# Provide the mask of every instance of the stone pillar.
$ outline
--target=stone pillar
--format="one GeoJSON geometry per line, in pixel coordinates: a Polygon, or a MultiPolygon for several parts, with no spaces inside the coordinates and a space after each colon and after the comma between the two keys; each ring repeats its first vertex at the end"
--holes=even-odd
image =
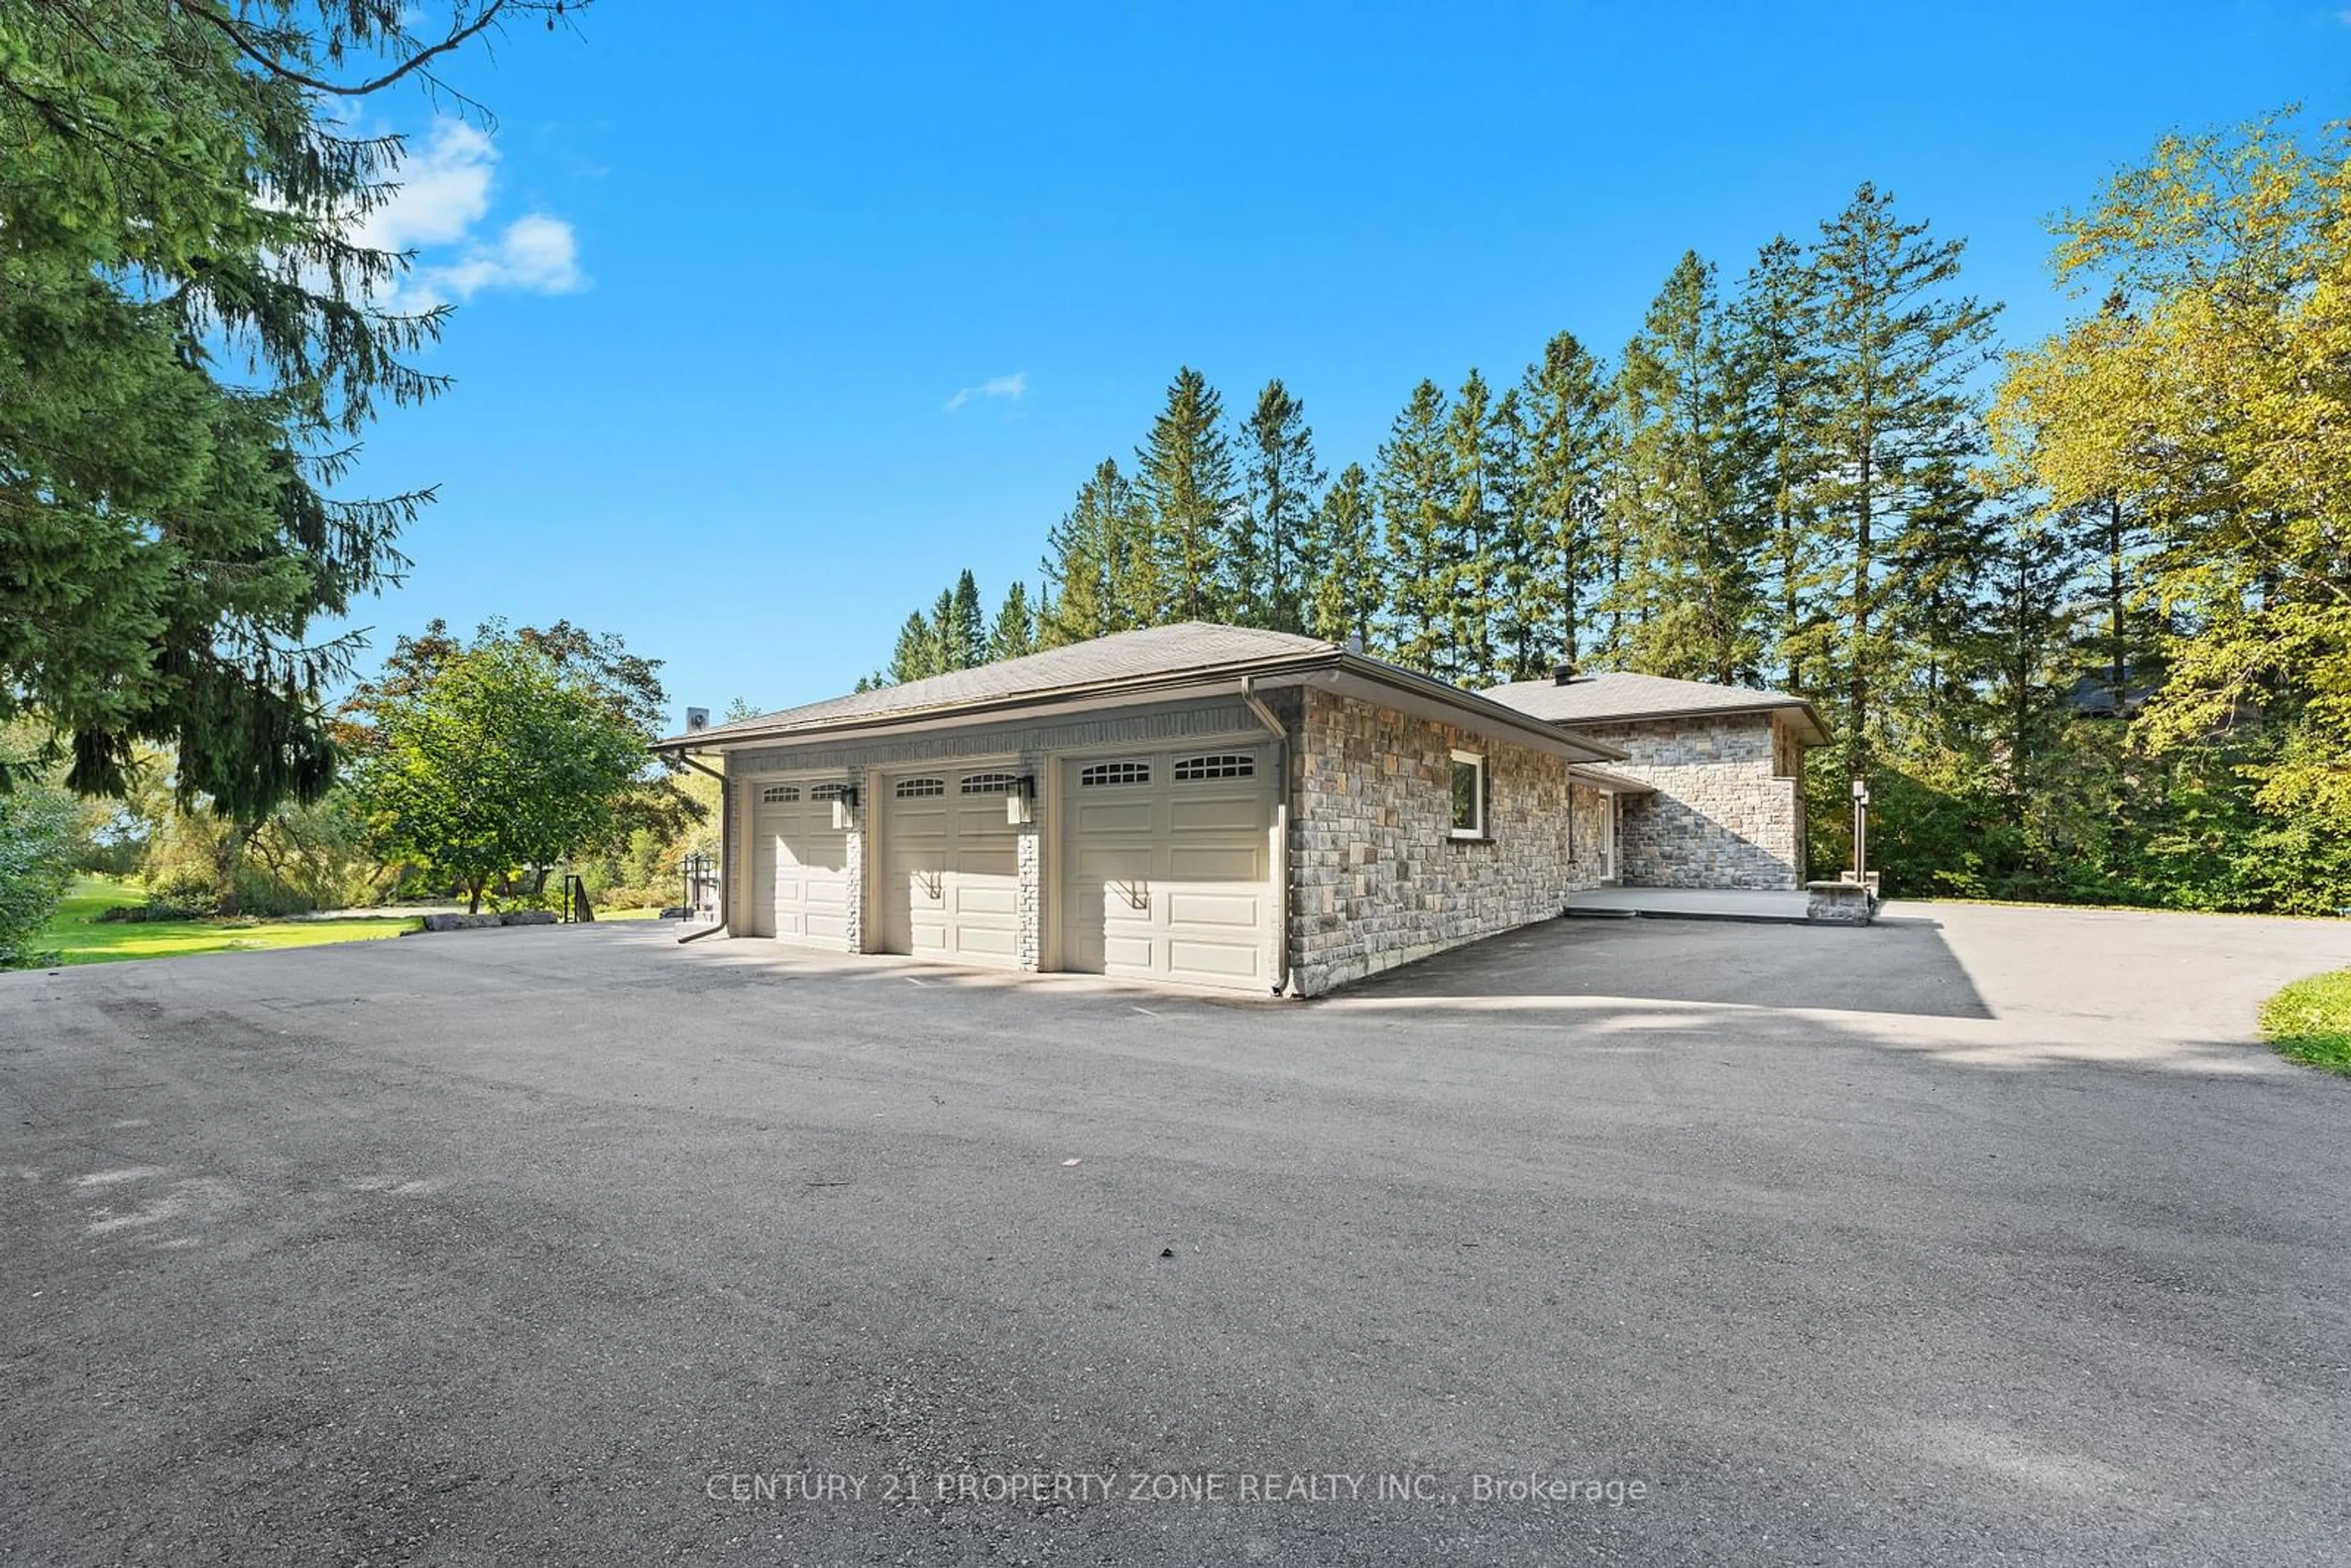
{"type": "Polygon", "coordinates": [[[1017,829],[1017,967],[1028,973],[1041,969],[1043,908],[1042,833],[1048,830],[1043,807],[1046,757],[1034,753],[1022,753],[1017,771],[1036,781],[1037,796],[1028,800],[1028,821],[1017,829]]]}
{"type": "Polygon", "coordinates": [[[866,880],[864,875],[865,830],[870,807],[861,791],[859,805],[850,808],[850,825],[844,836],[844,873],[847,882],[844,947],[850,953],[864,953],[864,907],[866,900],[866,880]]]}

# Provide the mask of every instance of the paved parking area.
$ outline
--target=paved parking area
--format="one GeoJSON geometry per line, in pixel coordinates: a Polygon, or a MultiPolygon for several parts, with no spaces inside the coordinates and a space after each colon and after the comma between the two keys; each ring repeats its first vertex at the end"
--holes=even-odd
{"type": "Polygon", "coordinates": [[[2339,1563],[2351,1547],[2351,1084],[2290,1067],[2249,1043],[2253,1002],[2283,979],[2351,959],[2351,925],[1938,906],[1863,931],[1640,921],[1547,924],[1304,1007],[1005,979],[621,928],[514,930],[0,977],[6,1409],[0,1435],[0,1561],[34,1563],[1610,1562],[2339,1563]]]}

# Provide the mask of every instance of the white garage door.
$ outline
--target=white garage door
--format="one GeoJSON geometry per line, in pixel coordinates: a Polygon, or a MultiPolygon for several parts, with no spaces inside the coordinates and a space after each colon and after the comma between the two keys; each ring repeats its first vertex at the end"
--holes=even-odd
{"type": "Polygon", "coordinates": [[[1073,761],[1063,764],[1062,967],[1118,977],[1251,989],[1270,985],[1276,906],[1270,882],[1274,787],[1269,752],[1218,749],[1073,761]]]}
{"type": "Polygon", "coordinates": [[[754,787],[752,883],[749,920],[754,934],[832,946],[847,943],[849,894],[844,833],[833,826],[833,801],[845,792],[843,786],[771,783],[754,787]]]}
{"type": "Polygon", "coordinates": [[[1007,796],[1019,789],[1019,776],[997,769],[949,769],[901,776],[885,781],[881,802],[886,853],[882,885],[883,949],[936,960],[1014,967],[1019,962],[1018,830],[1008,821],[1007,796]]]}

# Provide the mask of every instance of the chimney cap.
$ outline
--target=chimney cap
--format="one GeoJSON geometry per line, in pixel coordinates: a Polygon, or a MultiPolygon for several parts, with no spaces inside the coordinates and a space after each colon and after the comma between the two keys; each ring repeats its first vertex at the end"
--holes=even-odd
{"type": "Polygon", "coordinates": [[[1572,683],[1576,677],[1575,669],[1572,663],[1562,662],[1554,666],[1553,682],[1555,685],[1564,685],[1572,683]]]}

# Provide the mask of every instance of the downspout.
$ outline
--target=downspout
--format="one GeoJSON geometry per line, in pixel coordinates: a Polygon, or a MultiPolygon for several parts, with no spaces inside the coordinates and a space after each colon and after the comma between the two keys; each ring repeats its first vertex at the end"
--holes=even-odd
{"type": "Polygon", "coordinates": [[[1281,784],[1276,805],[1272,876],[1277,925],[1277,969],[1270,989],[1277,997],[1290,987],[1290,781],[1288,732],[1280,721],[1257,693],[1249,675],[1240,677],[1239,695],[1259,721],[1276,739],[1276,775],[1281,784]]]}
{"type": "Polygon", "coordinates": [[[725,774],[695,760],[692,756],[680,752],[676,757],[684,766],[716,780],[721,784],[718,911],[716,923],[700,929],[682,933],[676,941],[683,945],[727,929],[727,909],[731,879],[731,845],[727,830],[733,809],[733,793],[725,774]]]}

